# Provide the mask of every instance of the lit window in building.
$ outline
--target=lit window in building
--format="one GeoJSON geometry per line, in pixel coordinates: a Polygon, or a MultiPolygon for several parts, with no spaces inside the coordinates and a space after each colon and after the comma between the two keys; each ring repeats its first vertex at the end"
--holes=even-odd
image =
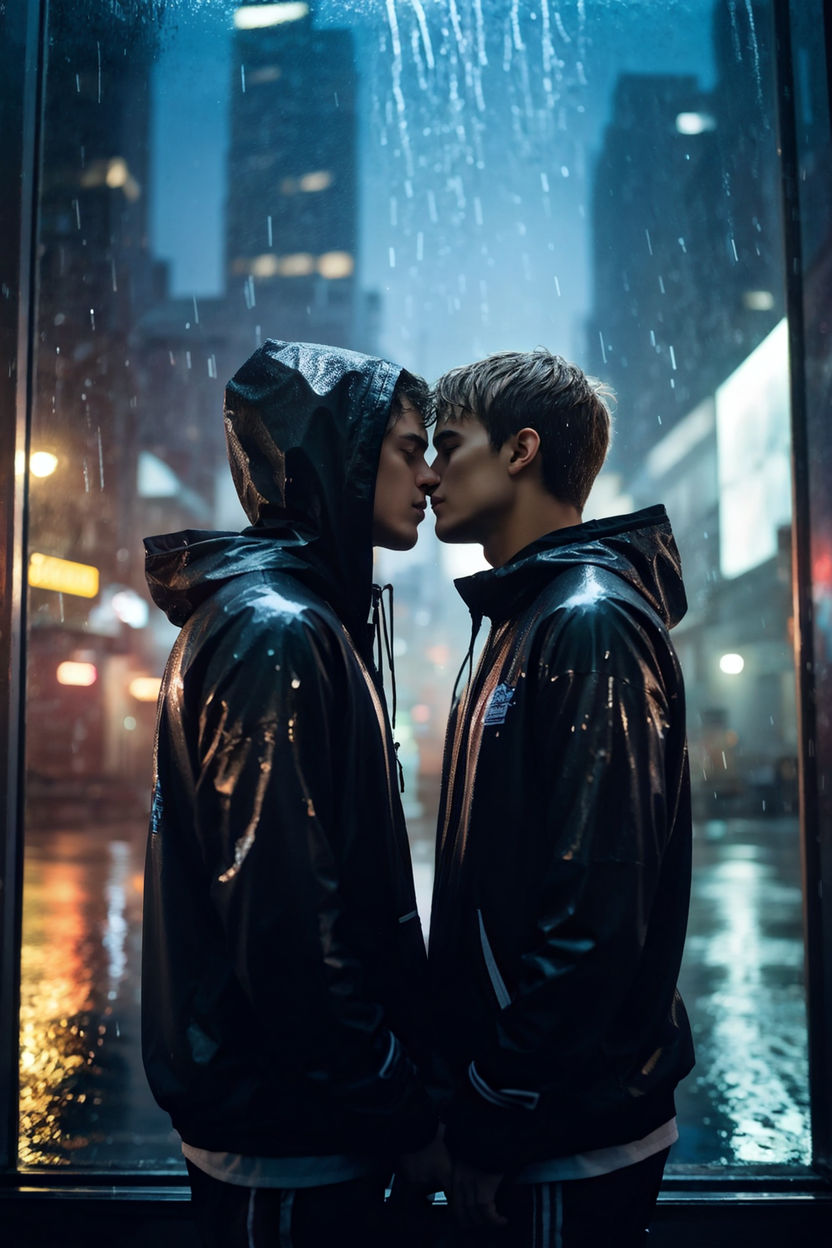
{"type": "Polygon", "coordinates": [[[280,276],[290,277],[311,275],[315,270],[316,264],[315,258],[311,253],[300,252],[286,255],[279,257],[277,271],[280,276]]]}
{"type": "Polygon", "coordinates": [[[350,276],[354,270],[354,258],[348,252],[334,251],[321,255],[318,260],[317,267],[319,274],[328,279],[338,279],[350,276]]]}
{"type": "Polygon", "coordinates": [[[294,3],[280,3],[256,5],[244,5],[237,9],[234,15],[234,25],[239,30],[251,30],[264,28],[303,19],[309,14],[309,7],[308,3],[298,2],[294,3]]]}
{"type": "Polygon", "coordinates": [[[311,193],[322,191],[328,189],[333,183],[334,179],[332,173],[328,171],[322,170],[308,173],[302,176],[299,180],[298,184],[299,188],[302,192],[311,193]]]}

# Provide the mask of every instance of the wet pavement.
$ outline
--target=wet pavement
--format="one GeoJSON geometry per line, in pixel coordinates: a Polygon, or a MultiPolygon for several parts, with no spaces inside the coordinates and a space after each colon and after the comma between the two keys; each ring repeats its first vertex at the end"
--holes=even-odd
{"type": "MultiPolygon", "coordinates": [[[[21,1166],[168,1170],[180,1168],[178,1141],[147,1091],[140,1060],[139,1021],[140,920],[145,826],[127,823],[84,830],[48,829],[30,832],[25,865],[21,1043],[21,1166]]],[[[681,1138],[672,1155],[676,1168],[809,1164],[809,1136],[800,872],[797,821],[793,817],[701,823],[696,834],[694,898],[681,988],[694,1026],[698,1064],[678,1093],[681,1138]]],[[[413,811],[414,865],[422,913],[428,914],[433,847],[426,820],[413,811]]]]}

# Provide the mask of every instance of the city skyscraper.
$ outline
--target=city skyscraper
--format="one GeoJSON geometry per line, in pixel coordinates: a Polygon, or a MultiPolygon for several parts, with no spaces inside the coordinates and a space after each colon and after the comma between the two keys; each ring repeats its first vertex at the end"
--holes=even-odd
{"type": "Polygon", "coordinates": [[[359,345],[357,248],[358,228],[356,105],[357,78],[352,33],[346,30],[316,28],[311,4],[246,5],[235,10],[232,61],[232,83],[226,224],[226,272],[230,308],[243,307],[243,320],[261,326],[263,336],[320,341],[353,347],[359,345]]]}
{"type": "Polygon", "coordinates": [[[779,198],[772,171],[772,85],[762,76],[759,65],[769,63],[765,43],[768,27],[758,6],[740,6],[718,0],[712,18],[717,77],[713,90],[703,91],[692,76],[621,75],[596,169],[593,197],[593,309],[589,323],[588,350],[592,368],[614,385],[622,415],[612,459],[628,479],[637,474],[649,448],[733,372],[772,329],[784,312],[777,270],[781,234],[779,198]]]}
{"type": "Polygon", "coordinates": [[[659,501],[666,503],[682,558],[689,607],[675,636],[686,673],[694,792],[703,812],[724,811],[741,800],[769,810],[793,808],[794,713],[790,629],[790,534],[788,373],[781,264],[781,209],[776,170],[773,87],[760,68],[771,63],[771,26],[759,5],[716,0],[712,20],[716,78],[707,91],[691,76],[624,74],[618,80],[593,187],[594,301],[587,342],[591,365],[616,391],[617,423],[610,464],[636,507],[659,501]],[[731,684],[725,673],[738,661],[754,672],[754,682],[731,684]]]}

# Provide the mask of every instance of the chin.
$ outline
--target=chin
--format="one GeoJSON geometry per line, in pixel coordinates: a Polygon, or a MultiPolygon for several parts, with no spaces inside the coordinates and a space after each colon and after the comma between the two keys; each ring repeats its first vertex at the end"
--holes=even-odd
{"type": "Polygon", "coordinates": [[[418,536],[418,531],[414,531],[408,532],[403,532],[397,533],[389,532],[378,538],[374,541],[374,545],[378,546],[384,549],[396,551],[404,551],[412,549],[417,544],[418,536]]]}
{"type": "Polygon", "coordinates": [[[443,525],[438,517],[435,523],[435,532],[437,539],[446,544],[463,543],[470,543],[476,540],[458,529],[454,529],[452,525],[443,525]]]}

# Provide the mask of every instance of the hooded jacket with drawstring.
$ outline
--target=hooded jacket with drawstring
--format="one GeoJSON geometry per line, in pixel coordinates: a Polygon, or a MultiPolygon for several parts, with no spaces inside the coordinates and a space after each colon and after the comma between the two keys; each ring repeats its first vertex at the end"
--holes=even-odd
{"type": "Polygon", "coordinates": [[[486,615],[492,626],[476,672],[453,707],[445,748],[429,957],[437,1040],[449,1085],[447,1140],[452,1153],[490,1172],[516,1172],[523,1165],[639,1141],[674,1117],[674,1086],[694,1065],[690,1027],[676,987],[688,915],[691,863],[691,818],[682,675],[668,632],[687,609],[678,554],[663,506],[556,531],[527,546],[504,566],[455,582],[472,615],[474,636],[486,615]]]}
{"type": "Polygon", "coordinates": [[[150,835],[146,863],[143,960],[143,1054],[151,1089],[185,1142],[195,1148],[259,1157],[300,1157],[339,1153],[391,1155],[423,1146],[435,1133],[436,1116],[413,1063],[422,1054],[426,961],[396,776],[394,747],[373,658],[371,633],[372,509],[379,455],[400,370],[387,362],[332,348],[269,341],[237,373],[226,390],[225,419],[232,476],[251,525],[242,534],[189,532],[147,539],[147,577],[153,599],[181,629],[165,671],[159,702],[150,835]]]}

